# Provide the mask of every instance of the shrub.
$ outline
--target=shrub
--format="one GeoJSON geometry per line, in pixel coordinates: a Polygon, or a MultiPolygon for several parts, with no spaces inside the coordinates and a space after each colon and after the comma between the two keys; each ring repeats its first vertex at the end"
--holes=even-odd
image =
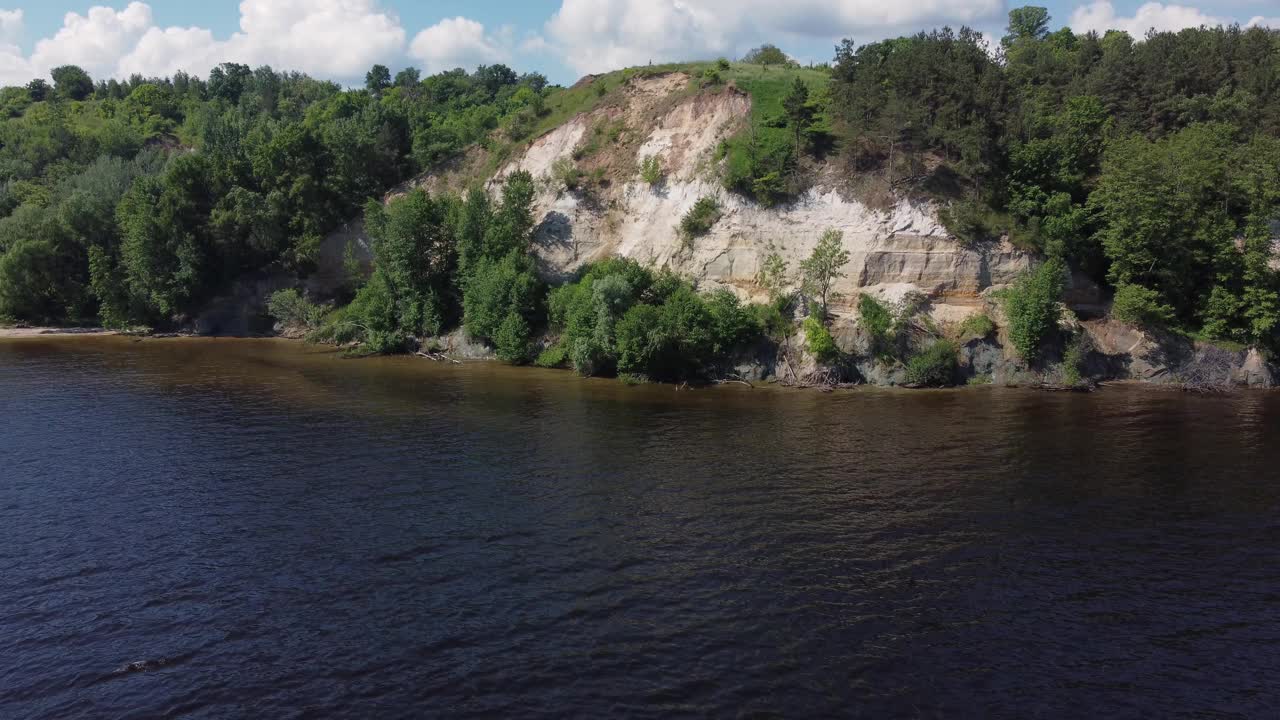
{"type": "Polygon", "coordinates": [[[731,66],[729,61],[726,58],[722,57],[717,59],[716,64],[716,68],[721,71],[726,71],[730,70],[731,66]]]}
{"type": "Polygon", "coordinates": [[[992,335],[996,330],[995,324],[989,316],[984,313],[974,315],[970,316],[963,321],[959,329],[962,337],[968,337],[984,339],[992,335]]]}
{"type": "Polygon", "coordinates": [[[788,335],[792,325],[789,312],[791,301],[790,297],[778,297],[765,304],[753,304],[748,307],[758,331],[764,336],[779,340],[788,335]]]}
{"type": "Polygon", "coordinates": [[[304,329],[310,331],[320,327],[325,317],[326,309],[306,300],[297,289],[284,289],[274,293],[269,297],[267,305],[268,313],[279,322],[287,327],[304,329]]]}
{"type": "Polygon", "coordinates": [[[859,299],[858,309],[860,324],[869,337],[869,347],[872,355],[883,357],[892,353],[891,333],[894,323],[893,316],[887,307],[870,294],[863,293],[859,299]]]}
{"type": "Polygon", "coordinates": [[[687,242],[695,238],[707,234],[714,225],[721,217],[721,207],[719,202],[714,196],[702,196],[683,217],[679,227],[681,234],[687,242]]]}
{"type": "Polygon", "coordinates": [[[1171,324],[1174,320],[1174,308],[1160,302],[1160,295],[1157,291],[1135,284],[1122,284],[1117,287],[1112,308],[1112,316],[1122,322],[1142,326],[1159,327],[1171,324]]]}
{"type": "Polygon", "coordinates": [[[702,73],[701,83],[703,87],[708,87],[722,84],[723,80],[718,70],[714,68],[708,68],[702,73]]]}
{"type": "Polygon", "coordinates": [[[1062,366],[1063,379],[1065,384],[1074,386],[1080,384],[1083,379],[1082,374],[1085,360],[1089,350],[1087,338],[1078,335],[1072,339],[1065,349],[1062,366]]]}
{"type": "Polygon", "coordinates": [[[931,387],[945,387],[954,384],[958,368],[957,351],[955,344],[940,339],[909,359],[906,365],[906,379],[909,384],[931,387]]]}
{"type": "Polygon", "coordinates": [[[530,342],[530,330],[527,320],[518,312],[513,310],[508,313],[492,338],[499,360],[512,364],[521,364],[528,361],[530,342]]]}
{"type": "Polygon", "coordinates": [[[834,339],[826,327],[814,315],[805,319],[803,326],[807,350],[820,361],[827,362],[834,360],[839,356],[839,350],[835,343],[834,339]]]}
{"type": "Polygon", "coordinates": [[[1059,303],[1064,285],[1065,264],[1060,259],[1051,259],[1004,291],[1001,296],[1008,319],[1010,339],[1018,352],[1027,362],[1033,362],[1039,358],[1041,346],[1057,328],[1060,314],[1059,303]]]}
{"type": "MultiPolygon", "coordinates": [[[[589,266],[579,281],[553,290],[549,302],[549,317],[553,328],[562,332],[559,345],[577,372],[586,375],[631,373],[658,380],[686,380],[702,377],[728,360],[732,352],[759,337],[755,308],[744,307],[730,291],[723,290],[704,295],[696,292],[690,283],[668,272],[656,273],[629,259],[612,259],[589,266]]],[[[559,360],[552,354],[546,361],[559,360]]]]}
{"type": "Polygon", "coordinates": [[[650,186],[658,185],[663,180],[664,174],[661,159],[655,155],[646,156],[642,161],[640,171],[642,179],[650,186]]]}
{"type": "Polygon", "coordinates": [[[531,322],[536,315],[543,288],[529,257],[514,249],[498,262],[484,257],[477,263],[465,288],[463,298],[465,328],[473,337],[494,344],[500,359],[509,362],[522,362],[527,360],[531,322]]]}
{"type": "Polygon", "coordinates": [[[582,183],[583,172],[573,160],[566,157],[556,160],[553,164],[550,172],[552,180],[566,190],[571,191],[578,189],[582,183]]]}
{"type": "Polygon", "coordinates": [[[568,353],[564,343],[557,343],[542,351],[533,362],[536,366],[547,368],[563,368],[568,360],[568,353]]]}

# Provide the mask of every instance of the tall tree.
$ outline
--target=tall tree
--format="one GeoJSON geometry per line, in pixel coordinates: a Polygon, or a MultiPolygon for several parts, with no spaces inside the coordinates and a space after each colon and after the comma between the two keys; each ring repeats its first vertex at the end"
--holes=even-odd
{"type": "Polygon", "coordinates": [[[843,248],[843,233],[834,229],[829,229],[823,234],[811,255],[800,264],[805,292],[817,298],[824,321],[828,314],[829,303],[835,296],[832,291],[835,281],[845,276],[842,268],[850,262],[850,253],[843,248]]]}
{"type": "Polygon", "coordinates": [[[72,65],[64,65],[53,69],[51,73],[56,93],[60,96],[71,100],[80,101],[89,97],[94,92],[94,84],[88,73],[78,66],[72,65]]]}
{"type": "Polygon", "coordinates": [[[367,90],[376,95],[388,88],[391,87],[392,81],[390,70],[384,65],[376,63],[366,75],[365,80],[365,85],[367,90]]]}

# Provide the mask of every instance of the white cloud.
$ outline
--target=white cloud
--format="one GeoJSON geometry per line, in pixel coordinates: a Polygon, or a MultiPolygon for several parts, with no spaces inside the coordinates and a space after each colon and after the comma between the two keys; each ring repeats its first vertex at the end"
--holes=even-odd
{"type": "Polygon", "coordinates": [[[1280,17],[1271,17],[1255,16],[1248,21],[1245,25],[1246,28],[1259,27],[1271,28],[1276,29],[1280,29],[1280,17]]]}
{"type": "Polygon", "coordinates": [[[1209,15],[1196,8],[1188,6],[1150,2],[1140,6],[1132,16],[1119,15],[1112,2],[1104,0],[1079,7],[1073,12],[1069,25],[1076,32],[1096,31],[1102,33],[1108,30],[1122,30],[1139,39],[1152,29],[1159,31],[1176,31],[1191,27],[1212,26],[1231,23],[1230,19],[1209,15]]]}
{"type": "Polygon", "coordinates": [[[395,16],[379,10],[375,0],[242,0],[241,5],[241,32],[234,35],[228,44],[231,55],[251,64],[270,64],[283,69],[297,69],[324,76],[339,77],[361,76],[375,63],[384,62],[402,53],[406,34],[395,16]]]}
{"type": "Polygon", "coordinates": [[[0,85],[24,84],[29,75],[29,65],[20,48],[15,44],[22,35],[24,12],[20,10],[0,10],[0,85]]]}
{"type": "Polygon", "coordinates": [[[218,62],[239,62],[255,66],[263,64],[339,79],[360,78],[373,63],[393,61],[403,55],[406,34],[397,16],[379,9],[377,0],[242,0],[240,7],[240,30],[224,40],[216,39],[211,31],[203,28],[159,27],[154,24],[151,8],[143,2],[130,2],[122,11],[98,5],[83,15],[68,12],[60,29],[51,37],[39,40],[29,57],[24,57],[17,47],[3,42],[3,37],[21,26],[21,11],[0,11],[0,84],[20,84],[36,76],[46,77],[51,68],[64,64],[78,64],[96,78],[125,77],[135,72],[148,76],[170,74],[178,69],[204,75],[218,62]]]}
{"type": "Polygon", "coordinates": [[[968,24],[1001,19],[1006,9],[1006,0],[925,0],[886,2],[882,0],[793,0],[781,3],[776,0],[565,0],[546,26],[548,42],[559,49],[566,63],[578,72],[597,72],[629,65],[723,55],[737,55],[749,47],[768,41],[780,43],[794,37],[834,39],[878,33],[889,34],[946,24],[968,24]]]}
{"type": "Polygon", "coordinates": [[[24,11],[20,9],[12,10],[8,10],[0,9],[0,42],[7,43],[13,43],[17,41],[22,34],[24,22],[24,11]]]}
{"type": "Polygon", "coordinates": [[[101,6],[92,7],[84,16],[71,11],[65,15],[62,28],[52,37],[38,40],[29,61],[31,69],[41,75],[47,75],[51,68],[68,64],[79,65],[95,78],[114,74],[117,60],[132,48],[153,23],[150,7],[144,3],[132,2],[120,11],[101,6]]]}
{"type": "Polygon", "coordinates": [[[512,32],[510,28],[501,29],[498,38],[487,34],[482,23],[462,17],[456,17],[443,20],[419,33],[410,44],[409,54],[422,63],[429,74],[459,67],[472,69],[479,65],[506,61],[509,56],[507,49],[511,44],[512,32]]]}

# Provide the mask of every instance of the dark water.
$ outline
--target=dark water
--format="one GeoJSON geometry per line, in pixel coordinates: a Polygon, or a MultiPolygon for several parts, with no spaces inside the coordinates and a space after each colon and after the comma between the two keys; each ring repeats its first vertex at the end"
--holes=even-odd
{"type": "Polygon", "coordinates": [[[399,359],[351,362],[279,342],[80,340],[0,341],[0,718],[227,717],[1100,717],[1278,717],[1280,699],[1280,394],[1206,398],[1123,387],[1084,397],[989,389],[931,393],[863,391],[835,395],[740,388],[687,392],[574,379],[568,374],[399,359]]]}

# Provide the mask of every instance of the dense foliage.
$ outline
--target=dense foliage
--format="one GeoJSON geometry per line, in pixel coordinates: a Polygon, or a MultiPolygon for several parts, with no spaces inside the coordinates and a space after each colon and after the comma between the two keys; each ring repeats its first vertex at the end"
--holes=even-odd
{"type": "Polygon", "coordinates": [[[1275,345],[1280,324],[1280,289],[1272,253],[1272,222],[1280,212],[1280,32],[1259,27],[1201,27],[1134,38],[1123,32],[1077,34],[1067,27],[1050,33],[1048,13],[1042,8],[1021,8],[1011,12],[1008,33],[993,53],[975,31],[946,29],[860,46],[846,40],[838,50],[832,76],[829,114],[855,169],[879,174],[889,186],[933,195],[953,203],[943,217],[957,237],[976,243],[1006,235],[1016,243],[1064,260],[1117,290],[1117,312],[1128,319],[1163,323],[1218,339],[1275,345]]]}
{"type": "Polygon", "coordinates": [[[1041,265],[1037,269],[1001,293],[1001,299],[1006,316],[1010,340],[1023,359],[1035,362],[1040,356],[1045,342],[1051,339],[1059,324],[1062,312],[1059,301],[1064,287],[1065,265],[1059,260],[1055,259],[1041,265]]]}
{"type": "MultiPolygon", "coordinates": [[[[493,131],[543,113],[546,81],[541,75],[520,76],[500,65],[446,72],[422,80],[412,68],[391,79],[387,68],[373,68],[366,88],[348,90],[298,74],[224,63],[203,80],[188,75],[93,82],[82,69],[70,65],[53,70],[53,87],[42,81],[0,91],[0,315],[27,322],[167,325],[177,323],[245,273],[274,268],[306,273],[313,265],[322,237],[408,176],[461,153],[469,144],[490,142],[493,131]]],[[[395,255],[402,250],[440,245],[442,236],[412,238],[419,220],[437,228],[448,202],[414,197],[406,208],[386,214],[386,256],[390,263],[370,285],[387,290],[398,320],[410,328],[433,329],[450,320],[445,278],[449,260],[441,254],[431,267],[413,267],[417,256],[395,255]]]]}
{"type": "Polygon", "coordinates": [[[713,375],[727,364],[734,352],[759,337],[762,331],[755,312],[744,306],[727,290],[699,294],[688,282],[666,271],[655,272],[629,259],[610,259],[588,267],[577,281],[552,290],[549,302],[550,327],[560,335],[557,344],[539,364],[550,365],[566,362],[583,375],[610,375],[618,373],[666,381],[687,380],[713,375]]]}

